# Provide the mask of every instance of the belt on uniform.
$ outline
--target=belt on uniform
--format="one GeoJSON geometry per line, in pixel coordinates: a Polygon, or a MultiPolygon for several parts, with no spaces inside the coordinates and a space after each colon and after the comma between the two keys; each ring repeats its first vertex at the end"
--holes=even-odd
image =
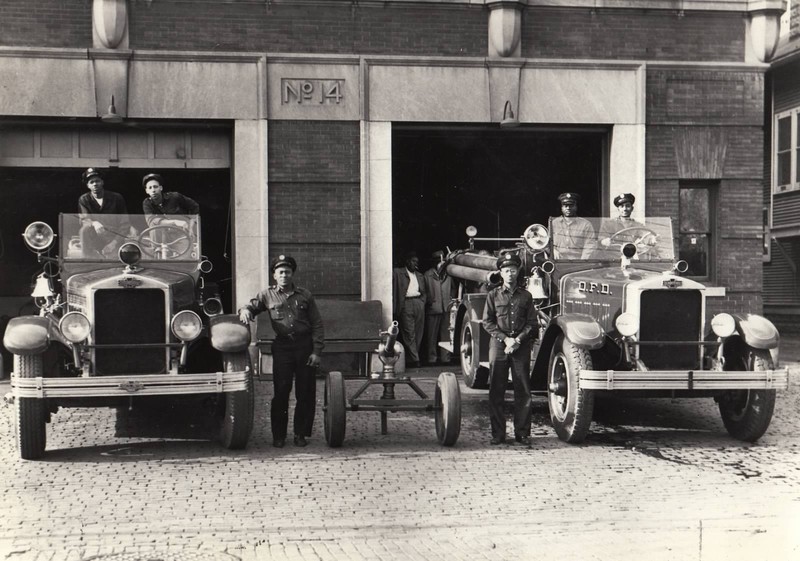
{"type": "Polygon", "coordinates": [[[305,339],[311,337],[311,333],[293,334],[286,334],[276,335],[275,341],[282,342],[292,342],[305,339]]]}
{"type": "Polygon", "coordinates": [[[405,299],[415,299],[423,297],[420,295],[416,295],[418,296],[406,296],[405,299]]]}

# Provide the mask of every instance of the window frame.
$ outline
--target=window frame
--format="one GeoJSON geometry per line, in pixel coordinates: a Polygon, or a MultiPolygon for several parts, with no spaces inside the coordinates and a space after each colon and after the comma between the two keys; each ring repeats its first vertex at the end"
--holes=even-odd
{"type": "Polygon", "coordinates": [[[700,282],[713,282],[717,274],[717,267],[716,262],[718,234],[718,203],[717,199],[720,185],[720,181],[690,180],[679,180],[679,203],[677,225],[677,252],[678,258],[682,258],[681,253],[681,243],[685,234],[690,236],[691,232],[684,232],[681,223],[682,219],[680,199],[682,190],[706,190],[708,199],[708,231],[702,233],[707,236],[708,240],[706,275],[691,275],[687,272],[684,276],[700,282]]]}
{"type": "Polygon", "coordinates": [[[800,137],[799,130],[800,126],[800,106],[774,114],[773,126],[772,173],[771,190],[773,194],[785,193],[795,191],[800,191],[800,161],[800,137]],[[783,184],[778,184],[779,166],[779,155],[788,152],[790,162],[789,183],[783,184]],[[779,122],[789,117],[790,144],[787,150],[783,151],[779,150],[779,122]]]}

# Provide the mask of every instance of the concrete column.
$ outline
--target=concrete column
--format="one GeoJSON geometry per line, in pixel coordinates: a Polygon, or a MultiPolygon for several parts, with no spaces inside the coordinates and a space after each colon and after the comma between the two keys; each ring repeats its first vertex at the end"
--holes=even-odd
{"type": "Polygon", "coordinates": [[[362,276],[362,300],[380,300],[383,305],[383,325],[389,325],[392,318],[392,195],[391,122],[362,122],[361,217],[362,276]]]}
{"type": "Polygon", "coordinates": [[[631,193],[636,197],[637,203],[634,208],[633,218],[641,220],[645,215],[645,124],[616,124],[613,129],[610,140],[609,159],[609,175],[608,208],[613,209],[613,199],[616,195],[627,192],[631,193]]]}
{"type": "Polygon", "coordinates": [[[233,234],[233,248],[234,305],[237,309],[269,284],[268,258],[269,237],[268,210],[267,153],[267,140],[268,128],[266,120],[236,120],[234,125],[233,176],[233,211],[232,216],[233,234]]]}

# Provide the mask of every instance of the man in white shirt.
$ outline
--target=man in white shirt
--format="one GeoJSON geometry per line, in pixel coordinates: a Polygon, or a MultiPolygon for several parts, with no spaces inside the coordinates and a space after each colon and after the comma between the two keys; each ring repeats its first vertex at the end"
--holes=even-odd
{"type": "Polygon", "coordinates": [[[406,367],[411,368],[417,368],[420,364],[420,357],[419,353],[424,333],[426,295],[424,276],[418,272],[419,260],[415,252],[410,252],[405,255],[404,266],[393,269],[393,316],[399,325],[401,338],[406,350],[406,367]]]}

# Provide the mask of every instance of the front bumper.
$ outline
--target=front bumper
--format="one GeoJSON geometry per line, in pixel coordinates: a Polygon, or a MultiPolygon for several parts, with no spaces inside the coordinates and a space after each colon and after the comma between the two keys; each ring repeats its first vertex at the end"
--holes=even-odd
{"type": "Polygon", "coordinates": [[[579,376],[579,389],[596,390],[745,390],[787,389],[789,385],[788,368],[776,370],[756,371],[713,371],[709,370],[697,371],[667,371],[663,370],[643,371],[586,370],[581,370],[579,376]]]}
{"type": "Polygon", "coordinates": [[[181,395],[243,391],[248,388],[248,379],[251,374],[250,369],[246,371],[184,374],[134,375],[122,375],[87,377],[43,378],[21,378],[11,375],[11,390],[15,398],[118,397],[127,396],[181,395]]]}

